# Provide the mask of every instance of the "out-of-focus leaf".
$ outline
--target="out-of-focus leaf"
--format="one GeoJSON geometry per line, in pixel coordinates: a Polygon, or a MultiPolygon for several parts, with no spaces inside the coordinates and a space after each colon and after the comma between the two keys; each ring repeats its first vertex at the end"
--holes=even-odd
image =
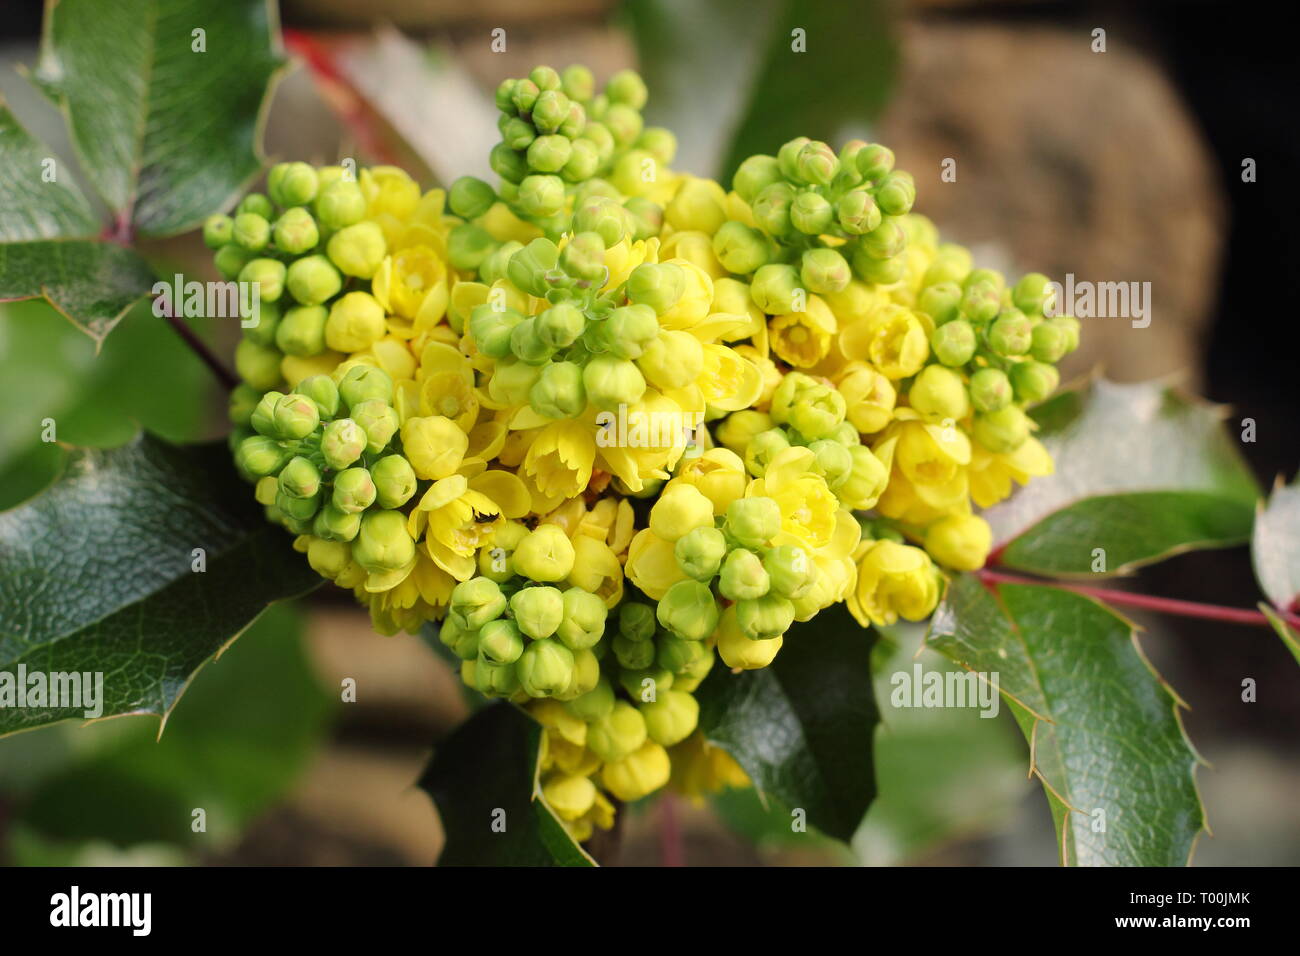
{"type": "Polygon", "coordinates": [[[138,0],[104,3],[93,0],[49,1],[36,82],[67,115],[72,138],[86,174],[111,208],[145,235],[173,235],[196,227],[205,217],[228,204],[259,171],[258,140],[262,104],[271,78],[281,62],[275,10],[270,0],[138,0]]]}
{"type": "Polygon", "coordinates": [[[0,98],[0,193],[4,198],[0,211],[0,243],[92,235],[98,230],[98,223],[90,206],[66,170],[60,166],[49,148],[28,134],[0,98]]]}
{"type": "Polygon", "coordinates": [[[86,239],[65,239],[0,244],[0,301],[43,298],[99,345],[132,306],[148,294],[154,283],[154,275],[147,264],[134,250],[111,242],[86,239]]]}
{"type": "Polygon", "coordinates": [[[1054,587],[1004,584],[993,593],[971,574],[955,578],[934,617],[926,644],[987,681],[998,675],[999,689],[1029,742],[1033,768],[1043,783],[1057,827],[1063,862],[1073,865],[1112,866],[1182,866],[1188,862],[1198,833],[1204,828],[1204,815],[1193,776],[1198,757],[1184,734],[1176,709],[1182,704],[1139,652],[1131,624],[1103,605],[1081,595],[1054,587]]]}
{"type": "Polygon", "coordinates": [[[700,704],[699,726],[708,740],[730,752],[761,791],[769,793],[789,807],[805,810],[807,821],[835,838],[847,841],[857,828],[877,792],[873,759],[873,735],[879,719],[871,682],[870,657],[874,634],[856,624],[841,604],[820,613],[814,621],[793,626],[770,667],[733,674],[718,664],[696,693],[700,704]]]}
{"type": "Polygon", "coordinates": [[[1300,633],[1281,617],[1274,609],[1264,602],[1260,602],[1258,606],[1282,641],[1299,664],[1300,662],[1300,633]]]}
{"type": "MultiPolygon", "coordinates": [[[[200,666],[232,641],[271,603],[311,591],[321,580],[291,547],[288,534],[268,523],[234,471],[225,442],[178,448],[143,433],[127,445],[107,451],[81,449],[71,455],[65,475],[40,496],[0,516],[0,672],[103,674],[103,716],[133,713],[167,714],[200,666]],[[196,549],[202,549],[206,570],[195,571],[196,549]]],[[[85,706],[58,706],[52,701],[0,709],[0,734],[85,715],[85,706]]]]}
{"type": "MultiPolygon", "coordinates": [[[[226,653],[203,670],[175,708],[160,740],[153,720],[116,721],[80,729],[78,734],[104,738],[88,755],[43,782],[21,802],[18,818],[46,837],[59,840],[104,840],[120,846],[158,841],[209,846],[225,842],[291,784],[322,737],[330,701],[315,679],[302,647],[300,616],[291,606],[273,607],[226,653]],[[203,810],[204,831],[194,831],[195,809],[203,810]]],[[[64,729],[54,727],[0,741],[0,754],[30,738],[56,734],[64,729]]]]}
{"type": "Polygon", "coordinates": [[[499,701],[480,709],[435,749],[434,757],[418,784],[436,803],[447,839],[438,865],[467,866],[589,866],[595,863],[571,838],[542,799],[537,780],[541,726],[513,705],[499,701]]]}
{"type": "Polygon", "coordinates": [[[1100,380],[1081,392],[1065,392],[1034,411],[1043,429],[1039,436],[1055,460],[1055,474],[1035,479],[1005,502],[985,512],[997,542],[1005,543],[998,560],[1002,565],[1047,575],[1117,574],[1186,550],[1237,544],[1249,539],[1258,489],[1237,448],[1222,427],[1222,410],[1184,397],[1167,386],[1152,384],[1122,385],[1100,380]],[[1104,551],[1104,570],[1093,570],[1098,560],[1097,549],[1104,551]]]}
{"type": "Polygon", "coordinates": [[[1262,507],[1256,520],[1252,540],[1252,555],[1256,576],[1264,593],[1277,608],[1291,610],[1300,600],[1300,482],[1295,482],[1288,486],[1279,484],[1273,491],[1266,506],[1262,507]]]}

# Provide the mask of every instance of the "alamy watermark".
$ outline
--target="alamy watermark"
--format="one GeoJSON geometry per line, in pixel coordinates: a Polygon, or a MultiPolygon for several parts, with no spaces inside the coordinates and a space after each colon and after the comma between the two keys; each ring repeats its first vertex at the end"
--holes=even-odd
{"type": "Polygon", "coordinates": [[[176,273],[171,283],[159,280],[152,288],[154,298],[152,309],[156,317],[186,317],[239,318],[242,328],[255,328],[260,321],[261,286],[259,282],[230,281],[185,281],[183,275],[176,273]]]}
{"type": "Polygon", "coordinates": [[[629,410],[627,406],[620,404],[617,411],[600,411],[596,417],[596,444],[602,448],[662,448],[685,447],[687,457],[697,456],[702,450],[701,431],[704,427],[704,414],[698,412],[629,410]]]}
{"type": "Polygon", "coordinates": [[[891,675],[890,683],[893,688],[890,695],[890,704],[896,708],[955,708],[978,707],[982,718],[996,717],[999,712],[1000,697],[999,693],[1000,677],[999,672],[924,671],[920,662],[914,664],[912,671],[898,671],[891,675]]]}
{"type": "Polygon", "coordinates": [[[28,671],[26,664],[19,664],[16,671],[0,671],[0,709],[82,710],[85,718],[93,720],[102,716],[104,703],[103,689],[104,677],[103,672],[62,672],[28,671]]]}
{"type": "Polygon", "coordinates": [[[1147,328],[1151,322],[1151,281],[1108,282],[1076,281],[1074,273],[1068,273],[1064,284],[1053,281],[1048,284],[1054,293],[1044,305],[1044,314],[1050,317],[1063,314],[1072,315],[1078,318],[1129,318],[1133,328],[1147,328]]]}

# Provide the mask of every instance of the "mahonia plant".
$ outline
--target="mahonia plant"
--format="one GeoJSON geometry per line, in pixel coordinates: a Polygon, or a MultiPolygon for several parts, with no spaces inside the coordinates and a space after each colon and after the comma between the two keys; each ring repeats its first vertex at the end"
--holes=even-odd
{"type": "Polygon", "coordinates": [[[838,150],[804,137],[740,164],[731,188],[672,169],[674,135],[643,124],[646,85],[631,70],[615,74],[598,94],[590,70],[576,66],[503,81],[496,94],[502,139],[489,156],[499,184],[466,177],[425,193],[402,169],[278,164],[269,173],[267,194],[246,195],[233,217],[212,216],[204,231],[222,275],[260,284],[260,312],[235,353],[242,383],[231,398],[234,459],[270,520],[285,526],[316,572],[357,595],[380,632],[416,631],[433,620],[471,688],[521,705],[543,725],[542,795],[578,841],[613,823],[616,806],[671,784],[689,795],[748,782],[739,765],[699,734],[695,690],[715,666],[750,670],[771,664],[791,627],[842,601],[863,626],[928,618],[941,596],[944,572],[981,568],[992,546],[989,526],[974,512],[1054,467],[1025,410],[1058,387],[1055,363],[1078,345],[1079,322],[1052,313],[1048,278],[1033,273],[1010,285],[912,211],[916,186],[886,147],[854,140],[838,150]]]}

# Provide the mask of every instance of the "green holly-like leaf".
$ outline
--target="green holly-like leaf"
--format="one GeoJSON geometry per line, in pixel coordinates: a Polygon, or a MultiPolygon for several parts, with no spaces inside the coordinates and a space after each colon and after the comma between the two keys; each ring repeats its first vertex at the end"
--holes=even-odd
{"type": "Polygon", "coordinates": [[[0,242],[10,242],[92,235],[98,231],[98,223],[90,206],[65,169],[61,167],[49,148],[29,134],[0,98],[0,192],[5,198],[0,208],[0,242]]]}
{"type": "Polygon", "coordinates": [[[270,0],[137,0],[107,4],[92,0],[47,0],[46,23],[35,81],[65,113],[83,170],[113,211],[143,234],[161,236],[187,231],[232,200],[259,171],[260,110],[271,79],[281,62],[276,16],[270,0]]]}
{"type": "Polygon", "coordinates": [[[1073,865],[1116,866],[1171,866],[1187,864],[1205,818],[1193,776],[1198,757],[1184,734],[1177,711],[1182,704],[1140,653],[1131,624],[1100,603],[1079,594],[1048,586],[1005,584],[990,592],[974,575],[955,578],[933,619],[928,645],[989,682],[996,673],[1000,691],[1029,742],[1032,768],[1044,785],[1057,828],[1063,862],[1073,865]]]}
{"type": "Polygon", "coordinates": [[[1055,474],[1034,479],[1005,502],[985,512],[997,542],[1004,544],[998,559],[1002,565],[1047,575],[1119,574],[1182,551],[1239,544],[1249,538],[1259,489],[1222,423],[1223,410],[1188,398],[1160,384],[1121,385],[1101,380],[1080,392],[1067,392],[1034,410],[1042,429],[1039,436],[1055,460],[1055,474]]]}
{"type": "Polygon", "coordinates": [[[130,309],[151,290],[155,278],[146,262],[132,249],[107,241],[64,239],[0,244],[0,301],[43,298],[81,330],[99,344],[130,309]]]}
{"type": "MultiPolygon", "coordinates": [[[[232,641],[272,602],[306,593],[321,583],[283,531],[269,524],[233,470],[225,443],[177,447],[143,433],[125,446],[109,450],[80,449],[72,453],[64,475],[37,498],[0,515],[0,675],[32,674],[103,674],[103,717],[140,712],[166,716],[200,666],[232,641]]],[[[35,705],[29,696],[28,706],[0,706],[0,734],[85,716],[86,707],[35,705]]]]}
{"type": "Polygon", "coordinates": [[[538,787],[538,756],[542,726],[514,706],[500,700],[479,710],[435,750],[434,757],[418,784],[436,803],[446,840],[438,865],[557,866],[591,866],[595,862],[575,843],[545,803],[538,787]]]}
{"type": "Polygon", "coordinates": [[[844,841],[851,839],[877,792],[873,759],[873,736],[880,717],[873,694],[870,658],[874,635],[856,624],[842,604],[819,613],[814,621],[793,626],[770,667],[733,674],[719,663],[698,690],[700,727],[707,739],[728,751],[751,777],[755,786],[791,808],[805,810],[807,821],[829,835],[844,841]]]}

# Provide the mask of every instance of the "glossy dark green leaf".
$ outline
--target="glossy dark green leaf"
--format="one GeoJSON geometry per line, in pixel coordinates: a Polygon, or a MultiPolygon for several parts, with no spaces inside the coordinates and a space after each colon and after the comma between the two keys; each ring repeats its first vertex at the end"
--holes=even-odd
{"type": "Polygon", "coordinates": [[[984,512],[1002,549],[998,561],[1005,566],[1048,575],[1115,575],[1186,550],[1239,544],[1249,539],[1258,489],[1233,440],[1223,426],[1223,411],[1158,384],[1121,385],[1100,380],[1080,392],[1064,393],[1034,411],[1042,427],[1039,437],[1055,459],[1055,474],[1034,479],[1008,500],[984,512]]]}
{"type": "Polygon", "coordinates": [[[0,244],[0,300],[44,299],[99,344],[131,307],[149,293],[155,281],[152,271],[142,258],[131,249],[111,242],[85,239],[45,240],[0,244]]]}
{"type": "Polygon", "coordinates": [[[271,78],[281,62],[274,5],[267,0],[137,0],[109,3],[92,0],[60,0],[50,3],[35,80],[67,115],[72,139],[86,174],[111,208],[146,235],[171,235],[195,228],[208,215],[230,202],[259,171],[258,143],[263,100],[271,78]]]}
{"type": "Polygon", "coordinates": [[[730,752],[752,779],[755,786],[791,808],[805,810],[807,821],[827,834],[846,841],[851,838],[875,796],[876,782],[873,761],[873,735],[880,719],[873,693],[870,663],[873,633],[858,626],[841,604],[820,613],[814,621],[796,625],[786,634],[783,646],[770,667],[733,674],[719,664],[696,692],[700,705],[700,727],[707,739],[730,752]]]}
{"type": "Polygon", "coordinates": [[[994,594],[972,575],[955,578],[933,621],[927,645],[989,682],[996,673],[1000,691],[1029,742],[1033,770],[1044,785],[1058,831],[1063,863],[1095,866],[1184,866],[1189,860],[1197,836],[1204,827],[1204,815],[1193,776],[1198,757],[1184,734],[1177,710],[1182,704],[1141,655],[1130,623],[1091,598],[1054,587],[1004,584],[994,594]]]}
{"type": "MultiPolygon", "coordinates": [[[[133,713],[168,714],[197,669],[240,634],[270,603],[311,591],[321,580],[292,548],[288,534],[266,522],[248,487],[236,477],[224,442],[178,448],[143,433],[125,446],[107,451],[80,449],[70,456],[64,476],[36,498],[0,515],[0,673],[103,673],[103,716],[133,713]],[[206,570],[196,571],[196,549],[202,549],[206,570]]],[[[48,705],[0,708],[0,734],[84,716],[85,708],[48,705]]]]}
{"type": "Polygon", "coordinates": [[[435,802],[447,838],[438,865],[470,866],[591,866],[594,861],[573,841],[541,797],[537,779],[542,726],[514,706],[500,700],[480,709],[435,749],[434,757],[418,784],[435,802]]]}
{"type": "Polygon", "coordinates": [[[0,207],[0,242],[10,242],[92,235],[98,231],[98,224],[92,210],[70,175],[46,145],[35,139],[22,126],[0,98],[0,194],[5,198],[0,207]]]}

